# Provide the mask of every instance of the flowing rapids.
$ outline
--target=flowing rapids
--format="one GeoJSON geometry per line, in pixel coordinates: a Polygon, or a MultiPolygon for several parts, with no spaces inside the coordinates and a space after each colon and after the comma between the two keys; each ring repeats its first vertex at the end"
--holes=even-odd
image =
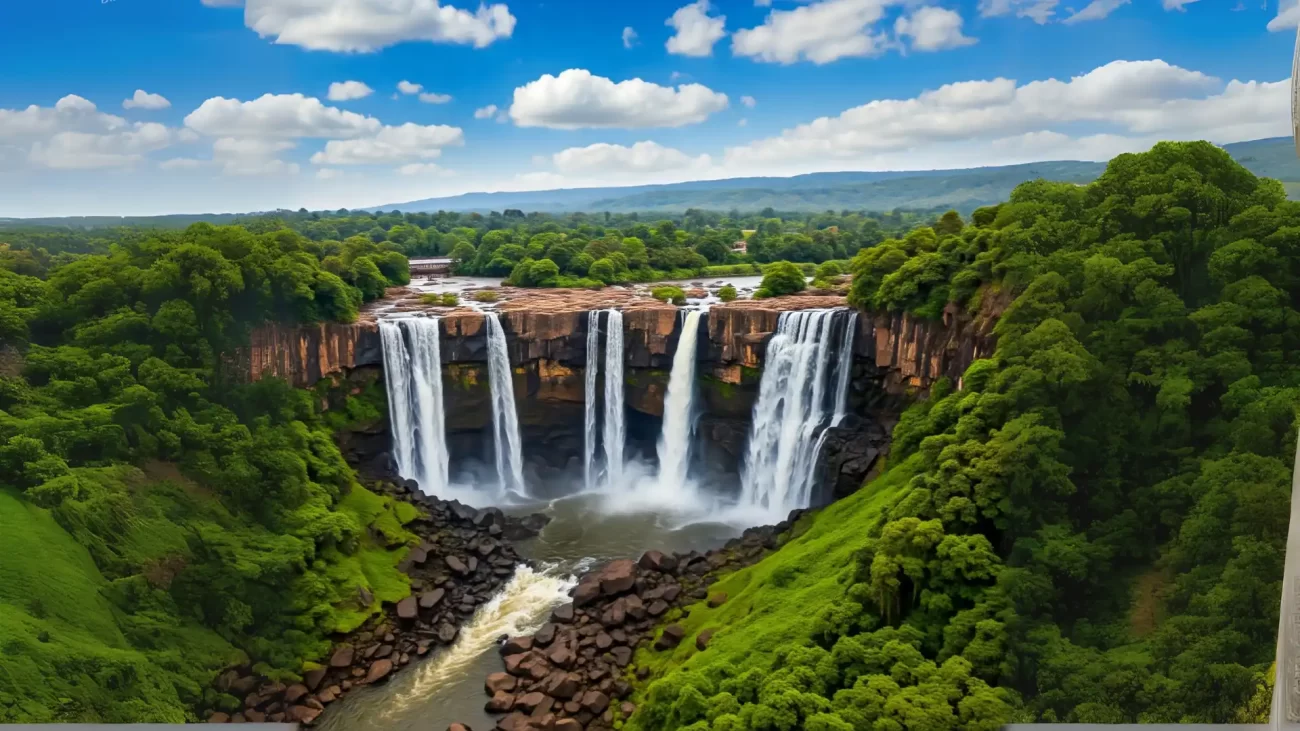
{"type": "Polygon", "coordinates": [[[699,326],[703,310],[692,310],[685,313],[681,338],[674,354],[665,400],[662,430],[657,446],[659,464],[658,487],[660,493],[685,489],[688,479],[691,440],[694,430],[694,387],[699,326]]]}
{"type": "Polygon", "coordinates": [[[399,474],[404,478],[416,480],[425,494],[444,494],[449,484],[449,457],[445,436],[445,422],[439,335],[440,327],[438,318],[403,318],[379,321],[386,378],[394,456],[399,474]]]}
{"type": "Polygon", "coordinates": [[[489,376],[494,434],[495,464],[502,489],[528,495],[523,476],[522,448],[513,389],[513,379],[504,332],[496,312],[485,313],[488,341],[489,376]]]}
{"type": "MultiPolygon", "coordinates": [[[[829,420],[832,410],[837,413],[843,396],[835,393],[833,406],[828,409],[826,383],[831,364],[832,329],[837,315],[850,316],[847,309],[819,309],[781,313],[776,333],[769,342],[742,475],[741,505],[765,510],[776,517],[810,505],[816,464],[813,440],[829,420]]],[[[842,380],[846,389],[848,380],[846,374],[842,380]]]]}
{"type": "Polygon", "coordinates": [[[400,716],[454,679],[463,677],[483,654],[494,649],[501,635],[517,636],[530,634],[540,628],[551,608],[566,601],[568,592],[577,582],[571,577],[559,577],[548,570],[536,571],[522,564],[516,570],[512,578],[489,602],[480,607],[453,645],[428,662],[417,667],[411,679],[405,679],[405,687],[391,698],[383,713],[383,717],[391,718],[400,716]]]}
{"type": "Polygon", "coordinates": [[[584,457],[583,468],[584,488],[589,491],[594,490],[598,474],[595,457],[598,436],[597,427],[596,391],[599,362],[599,319],[600,311],[592,311],[588,312],[586,346],[584,436],[584,457]]]}
{"type": "Polygon", "coordinates": [[[603,441],[605,457],[606,486],[616,488],[624,485],[626,418],[624,407],[624,345],[623,314],[620,310],[607,310],[605,360],[605,403],[603,433],[603,441]]]}
{"type": "Polygon", "coordinates": [[[809,485],[815,484],[816,473],[820,464],[820,455],[831,428],[838,427],[848,413],[848,394],[852,365],[854,340],[857,328],[858,312],[850,311],[837,363],[835,367],[836,386],[835,391],[835,410],[829,426],[822,431],[812,452],[812,457],[806,479],[809,485]]]}

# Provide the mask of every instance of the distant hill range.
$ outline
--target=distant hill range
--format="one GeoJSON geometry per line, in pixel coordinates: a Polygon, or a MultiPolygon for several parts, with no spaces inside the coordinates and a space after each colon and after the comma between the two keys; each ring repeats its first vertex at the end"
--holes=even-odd
{"type": "MultiPolygon", "coordinates": [[[[782,178],[741,178],[643,186],[566,189],[525,192],[475,193],[390,204],[366,210],[400,210],[404,212],[469,211],[484,212],[517,209],[527,212],[680,212],[690,208],[750,212],[770,207],[777,211],[872,210],[954,208],[964,213],[1005,200],[1017,184],[1038,178],[1083,184],[1093,181],[1105,168],[1104,162],[1050,161],[1017,165],[952,170],[818,173],[782,178]]],[[[1258,175],[1276,178],[1285,183],[1292,197],[1300,197],[1300,166],[1291,137],[1283,137],[1224,145],[1232,156],[1258,175]]]]}
{"type": "MultiPolygon", "coordinates": [[[[389,204],[364,210],[374,211],[435,212],[439,210],[482,213],[515,209],[527,212],[622,212],[679,213],[691,208],[721,211],[755,212],[768,208],[782,212],[841,210],[887,211],[902,208],[920,210],[954,208],[963,213],[1005,200],[1017,184],[1038,178],[1083,184],[1094,180],[1104,169],[1104,163],[1073,161],[1049,161],[1018,165],[951,170],[817,173],[784,178],[768,177],[741,178],[658,185],[570,189],[523,192],[478,193],[389,204]]],[[[1300,199],[1300,166],[1291,137],[1282,137],[1224,145],[1225,149],[1255,174],[1282,180],[1291,198],[1300,199]]],[[[0,227],[47,225],[84,228],[123,225],[182,227],[199,220],[223,224],[252,214],[183,214],[147,217],[116,217],[106,216],[0,220],[0,227]]]]}

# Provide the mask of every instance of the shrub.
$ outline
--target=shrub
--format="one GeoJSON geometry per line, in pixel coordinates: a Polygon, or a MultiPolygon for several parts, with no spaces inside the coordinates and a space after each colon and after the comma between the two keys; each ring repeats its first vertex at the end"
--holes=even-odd
{"type": "Polygon", "coordinates": [[[420,300],[423,304],[434,306],[456,307],[459,303],[459,298],[457,294],[449,292],[447,293],[428,293],[421,295],[420,300]]]}
{"type": "Polygon", "coordinates": [[[686,301],[685,293],[680,287],[668,285],[651,288],[651,293],[653,297],[661,301],[667,302],[671,302],[678,305],[683,305],[686,301]]]}
{"type": "Polygon", "coordinates": [[[448,307],[455,307],[459,305],[459,296],[455,293],[450,292],[442,294],[441,299],[442,305],[448,307]]]}
{"type": "Polygon", "coordinates": [[[490,290],[486,289],[474,292],[472,296],[475,301],[479,302],[490,303],[498,301],[499,296],[496,290],[490,290]]]}
{"type": "Polygon", "coordinates": [[[592,263],[588,271],[588,276],[603,283],[607,284],[614,283],[616,276],[616,271],[615,264],[608,258],[602,258],[592,263]]]}
{"type": "Polygon", "coordinates": [[[724,302],[730,302],[735,300],[738,296],[736,288],[729,284],[721,288],[718,293],[719,299],[724,302]]]}
{"type": "Polygon", "coordinates": [[[845,273],[843,267],[839,261],[831,260],[823,263],[815,269],[815,279],[829,281],[845,273]]]}
{"type": "Polygon", "coordinates": [[[762,298],[786,295],[803,291],[806,287],[805,277],[801,270],[792,263],[783,261],[771,264],[764,268],[764,275],[760,288],[755,294],[755,298],[762,298]]]}

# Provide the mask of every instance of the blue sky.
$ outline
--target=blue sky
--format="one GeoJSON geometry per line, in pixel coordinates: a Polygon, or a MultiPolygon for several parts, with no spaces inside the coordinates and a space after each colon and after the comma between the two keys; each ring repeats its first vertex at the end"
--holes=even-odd
{"type": "Polygon", "coordinates": [[[0,3],[0,216],[127,214],[368,206],[470,191],[613,185],[831,170],[958,167],[1053,159],[1102,159],[1164,139],[1203,138],[1222,143],[1289,133],[1287,88],[1298,8],[1247,0],[772,0],[639,2],[415,0],[16,0],[0,3]]]}

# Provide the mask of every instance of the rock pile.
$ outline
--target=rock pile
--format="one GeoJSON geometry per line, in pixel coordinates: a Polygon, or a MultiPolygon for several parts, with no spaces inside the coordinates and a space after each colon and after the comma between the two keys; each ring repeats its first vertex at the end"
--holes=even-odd
{"type": "MultiPolygon", "coordinates": [[[[507,714],[496,725],[502,731],[605,731],[612,728],[616,718],[629,717],[636,708],[626,700],[632,691],[628,678],[647,679],[649,669],[631,669],[635,649],[653,642],[654,650],[673,650],[686,638],[682,626],[670,622],[655,640],[655,628],[670,616],[681,615],[685,606],[709,597],[708,589],[718,573],[735,570],[751,564],[776,547],[776,538],[798,518],[798,512],[776,527],[752,528],[713,552],[666,555],[657,551],[649,551],[637,561],[621,558],[583,576],[571,593],[572,601],[553,610],[550,621],[529,637],[510,638],[500,647],[505,671],[490,674],[485,682],[488,712],[507,714]]],[[[697,635],[696,647],[703,650],[714,631],[708,628],[697,635]]],[[[713,601],[726,602],[725,594],[714,594],[713,601]]]]}
{"type": "MultiPolygon", "coordinates": [[[[545,516],[536,515],[521,519],[505,516],[498,508],[477,509],[422,494],[413,480],[371,486],[377,491],[409,500],[428,512],[405,526],[422,539],[397,566],[410,577],[412,594],[394,605],[389,605],[356,632],[336,638],[335,647],[321,666],[304,673],[300,683],[271,682],[243,668],[230,669],[217,678],[216,690],[243,702],[238,712],[208,711],[204,715],[211,722],[282,722],[313,723],[326,707],[359,686],[379,683],[437,647],[453,643],[478,606],[495,594],[522,562],[509,541],[536,534],[547,522],[545,516]]],[[[356,598],[360,607],[370,607],[375,599],[363,587],[356,598]]]]}

